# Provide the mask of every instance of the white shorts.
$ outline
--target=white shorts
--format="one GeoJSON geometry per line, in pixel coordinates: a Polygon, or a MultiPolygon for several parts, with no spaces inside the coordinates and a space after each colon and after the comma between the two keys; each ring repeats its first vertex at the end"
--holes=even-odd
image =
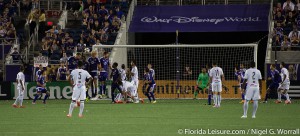
{"type": "Polygon", "coordinates": [[[216,82],[218,83],[213,82],[212,85],[212,92],[222,92],[222,83],[220,82],[216,82]]]}
{"type": "Polygon", "coordinates": [[[278,88],[281,90],[289,90],[290,84],[290,82],[286,82],[282,84],[280,84],[278,88]]]}
{"type": "Polygon", "coordinates": [[[259,88],[257,87],[250,87],[248,88],[247,88],[246,92],[245,99],[249,101],[252,100],[257,100],[261,99],[260,92],[259,88]]]}
{"type": "Polygon", "coordinates": [[[80,100],[85,100],[86,98],[86,88],[87,87],[83,86],[79,88],[76,86],[73,88],[72,100],[74,101],[75,99],[75,101],[79,99],[80,97],[80,100]]]}

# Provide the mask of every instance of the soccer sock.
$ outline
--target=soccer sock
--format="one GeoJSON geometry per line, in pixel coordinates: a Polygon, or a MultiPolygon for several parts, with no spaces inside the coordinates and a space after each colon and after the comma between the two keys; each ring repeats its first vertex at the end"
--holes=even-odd
{"type": "Polygon", "coordinates": [[[33,102],[36,102],[37,98],[38,100],[39,94],[36,94],[34,99],[33,102]]]}
{"type": "Polygon", "coordinates": [[[151,97],[150,99],[149,93],[146,92],[145,94],[150,102],[151,102],[151,97]]]}
{"type": "Polygon", "coordinates": [[[194,98],[197,98],[198,92],[196,89],[194,92],[194,98]]]}
{"type": "Polygon", "coordinates": [[[211,94],[209,94],[208,97],[208,104],[211,105],[211,94]]]}
{"type": "Polygon", "coordinates": [[[214,105],[217,105],[217,96],[215,94],[213,95],[214,105]]]}
{"type": "MultiPolygon", "coordinates": [[[[93,81],[90,88],[92,93],[92,97],[95,97],[95,93],[97,93],[96,88],[95,86],[94,88],[94,84],[93,81]]],[[[89,91],[89,90],[88,89],[88,91],[89,91]]]]}
{"type": "Polygon", "coordinates": [[[245,100],[245,95],[246,94],[242,93],[242,100],[245,100]]]}
{"type": "Polygon", "coordinates": [[[84,101],[80,101],[80,110],[79,114],[82,115],[84,108],[84,101]]]}
{"type": "Polygon", "coordinates": [[[266,92],[265,99],[264,101],[267,101],[269,96],[268,92],[267,94],[266,92]]]}
{"type": "Polygon", "coordinates": [[[289,94],[287,93],[285,93],[286,100],[290,101],[289,94]]]}
{"type": "Polygon", "coordinates": [[[49,95],[47,94],[46,94],[43,101],[46,102],[46,98],[47,99],[49,95]]]}
{"type": "Polygon", "coordinates": [[[76,103],[77,102],[72,101],[70,105],[69,111],[69,115],[72,115],[72,112],[76,103]]]}
{"type": "Polygon", "coordinates": [[[19,105],[22,106],[23,100],[23,96],[19,96],[19,105]]]}
{"type": "Polygon", "coordinates": [[[114,91],[111,91],[111,94],[112,102],[116,102],[115,101],[114,91]]]}
{"type": "Polygon", "coordinates": [[[217,95],[219,96],[219,107],[221,104],[221,95],[217,95]]]}
{"type": "Polygon", "coordinates": [[[102,95],[103,86],[102,88],[103,85],[100,85],[100,90],[98,94],[102,95]]]}
{"type": "Polygon", "coordinates": [[[153,101],[155,101],[154,93],[152,92],[150,92],[150,94],[152,98],[153,101]]]}
{"type": "Polygon", "coordinates": [[[103,94],[106,94],[106,85],[103,85],[103,94]]]}
{"type": "Polygon", "coordinates": [[[278,92],[278,101],[281,101],[281,92],[278,92]]]}
{"type": "Polygon", "coordinates": [[[244,111],[244,116],[247,116],[248,106],[248,102],[250,101],[246,100],[244,103],[244,107],[243,105],[244,111]]]}
{"type": "Polygon", "coordinates": [[[14,105],[18,105],[17,104],[19,101],[19,97],[21,96],[18,96],[15,101],[14,104],[14,105]]]}
{"type": "Polygon", "coordinates": [[[256,112],[258,108],[258,101],[256,100],[254,101],[253,102],[253,111],[252,116],[255,116],[256,114],[256,112]]]}

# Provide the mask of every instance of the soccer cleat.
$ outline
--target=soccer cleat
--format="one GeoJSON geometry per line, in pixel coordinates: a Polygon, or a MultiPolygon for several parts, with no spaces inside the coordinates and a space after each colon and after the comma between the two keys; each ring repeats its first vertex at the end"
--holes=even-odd
{"type": "Polygon", "coordinates": [[[83,118],[83,115],[81,114],[78,115],[79,118],[83,118]]]}
{"type": "Polygon", "coordinates": [[[44,102],[43,100],[43,104],[46,104],[45,100],[44,102]]]}
{"type": "Polygon", "coordinates": [[[245,101],[246,100],[243,100],[239,102],[239,103],[243,104],[245,101]]]}
{"type": "Polygon", "coordinates": [[[70,118],[73,116],[70,114],[68,114],[67,117],[70,118]]]}
{"type": "Polygon", "coordinates": [[[80,108],[80,101],[78,101],[76,103],[78,108],[79,106],[80,108]]]}
{"type": "Polygon", "coordinates": [[[15,104],[13,104],[12,107],[17,108],[18,108],[20,107],[15,104]]]}
{"type": "Polygon", "coordinates": [[[290,100],[286,100],[285,103],[286,104],[291,104],[291,101],[290,100]]]}
{"type": "Polygon", "coordinates": [[[157,101],[152,101],[153,104],[157,103],[155,102],[157,101]]]}
{"type": "Polygon", "coordinates": [[[282,101],[276,100],[275,103],[277,104],[282,103],[282,101]]]}
{"type": "Polygon", "coordinates": [[[144,103],[144,99],[140,98],[139,101],[140,99],[141,103],[144,103]]]}
{"type": "Polygon", "coordinates": [[[269,101],[263,101],[260,103],[267,103],[269,101]]]}
{"type": "Polygon", "coordinates": [[[254,115],[251,117],[254,119],[257,117],[254,115]]]}
{"type": "Polygon", "coordinates": [[[247,117],[248,116],[244,115],[240,118],[244,119],[247,118],[247,117]]]}
{"type": "Polygon", "coordinates": [[[21,107],[20,105],[20,108],[24,108],[26,107],[22,105],[21,107]]]}
{"type": "Polygon", "coordinates": [[[90,97],[86,97],[85,101],[88,102],[90,99],[90,97]]]}
{"type": "Polygon", "coordinates": [[[213,108],[217,108],[219,106],[215,105],[214,104],[213,108]]]}
{"type": "Polygon", "coordinates": [[[122,104],[124,102],[120,101],[116,101],[117,104],[122,104]]]}
{"type": "Polygon", "coordinates": [[[37,104],[34,102],[32,102],[32,104],[37,104]]]}
{"type": "Polygon", "coordinates": [[[136,104],[140,102],[138,101],[133,102],[136,104]]]}

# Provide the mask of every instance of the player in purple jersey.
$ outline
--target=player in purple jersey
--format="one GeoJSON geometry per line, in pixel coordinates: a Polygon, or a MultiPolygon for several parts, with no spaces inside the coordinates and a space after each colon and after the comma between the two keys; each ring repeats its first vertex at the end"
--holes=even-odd
{"type": "Polygon", "coordinates": [[[150,73],[150,72],[149,68],[146,68],[145,71],[145,83],[149,85],[148,86],[146,93],[145,91],[145,94],[149,100],[151,104],[152,103],[156,103],[156,101],[154,95],[154,90],[156,86],[156,84],[153,77],[150,73]],[[151,99],[152,97],[152,101],[151,99]]]}
{"type": "Polygon", "coordinates": [[[276,68],[276,65],[275,64],[271,64],[270,66],[270,70],[271,70],[269,74],[270,74],[268,80],[272,80],[272,82],[268,87],[266,93],[265,99],[264,99],[263,103],[267,103],[267,101],[269,97],[270,91],[275,90],[277,90],[279,86],[279,84],[281,81],[281,77],[279,72],[276,68]]]}
{"type": "Polygon", "coordinates": [[[43,67],[40,63],[39,68],[36,72],[35,77],[36,81],[37,81],[39,76],[40,76],[43,70],[43,67]]]}
{"type": "Polygon", "coordinates": [[[108,77],[108,72],[110,68],[111,70],[111,66],[109,60],[109,53],[105,51],[103,54],[103,57],[99,60],[100,62],[100,69],[99,67],[100,73],[99,77],[100,85],[100,90],[97,96],[96,97],[97,100],[98,96],[102,97],[102,95],[105,95],[106,85],[106,81],[108,77]]]}
{"type": "Polygon", "coordinates": [[[60,81],[66,81],[66,77],[67,69],[65,66],[64,62],[59,63],[62,65],[58,68],[57,75],[57,79],[60,81]]]}
{"type": "Polygon", "coordinates": [[[69,75],[72,71],[72,70],[76,69],[78,62],[81,58],[81,53],[76,53],[75,58],[74,56],[70,56],[67,61],[67,69],[69,73],[69,75]]]}
{"type": "Polygon", "coordinates": [[[116,103],[115,99],[115,95],[114,95],[115,93],[114,92],[116,88],[119,92],[120,93],[122,93],[122,89],[120,87],[118,83],[118,81],[121,81],[121,77],[120,72],[117,68],[118,67],[118,63],[114,62],[112,66],[112,71],[110,77],[111,78],[112,78],[111,92],[112,102],[112,103],[116,103]]]}
{"type": "Polygon", "coordinates": [[[45,93],[46,94],[44,98],[43,103],[46,104],[46,100],[50,95],[49,91],[46,90],[46,77],[44,73],[44,70],[43,70],[37,80],[37,87],[36,85],[37,94],[36,94],[34,99],[32,103],[32,104],[36,104],[36,101],[42,93],[45,93]]]}
{"type": "Polygon", "coordinates": [[[91,57],[88,58],[89,68],[89,70],[88,70],[93,78],[93,85],[91,86],[92,92],[92,97],[95,97],[97,92],[98,92],[97,87],[98,89],[97,77],[98,79],[98,71],[100,68],[100,61],[97,57],[97,55],[96,57],[97,53],[96,51],[92,51],[91,53],[91,57]]]}
{"type": "Polygon", "coordinates": [[[152,64],[150,62],[147,66],[149,70],[149,74],[153,77],[154,80],[155,78],[155,72],[153,68],[152,69],[152,64]]]}
{"type": "MultiPolygon", "coordinates": [[[[237,78],[238,83],[240,87],[239,88],[240,92],[242,92],[242,88],[243,89],[241,86],[244,80],[244,78],[243,78],[245,74],[246,70],[244,67],[244,64],[241,63],[239,67],[240,67],[239,70],[236,66],[235,71],[235,75],[237,78]]],[[[244,95],[245,97],[244,93],[241,93],[242,95],[242,100],[243,101],[239,102],[243,104],[245,100],[244,95]]]]}

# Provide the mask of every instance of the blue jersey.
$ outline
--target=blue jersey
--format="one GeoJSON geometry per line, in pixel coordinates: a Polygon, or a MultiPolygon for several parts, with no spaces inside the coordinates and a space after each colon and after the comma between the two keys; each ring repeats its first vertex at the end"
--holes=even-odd
{"type": "Polygon", "coordinates": [[[236,72],[235,73],[236,78],[237,76],[237,80],[238,80],[238,76],[242,77],[241,78],[240,83],[243,83],[246,70],[247,69],[241,69],[236,72]]]}
{"type": "Polygon", "coordinates": [[[271,74],[270,72],[273,83],[276,83],[277,84],[281,82],[282,80],[280,74],[278,70],[274,70],[273,72],[271,69],[271,74]]]}
{"type": "Polygon", "coordinates": [[[59,67],[58,70],[59,75],[60,75],[59,79],[62,80],[66,80],[66,74],[67,70],[66,67],[59,67]]]}
{"type": "Polygon", "coordinates": [[[36,76],[37,78],[41,76],[41,74],[42,70],[38,69],[40,70],[36,71],[36,76]]]}
{"type": "Polygon", "coordinates": [[[150,75],[150,72],[149,74],[145,74],[146,80],[151,82],[148,84],[152,85],[156,83],[155,82],[153,76],[150,75]]]}
{"type": "MultiPolygon", "coordinates": [[[[46,84],[45,83],[45,77],[43,76],[39,76],[37,82],[42,85],[46,84]]],[[[42,86],[37,85],[37,87],[41,87],[42,86]]]]}
{"type": "Polygon", "coordinates": [[[115,82],[119,79],[120,75],[120,73],[118,69],[117,68],[113,68],[115,69],[112,69],[112,74],[111,72],[112,76],[113,82],[115,82]]]}
{"type": "Polygon", "coordinates": [[[88,71],[89,71],[90,64],[89,63],[85,61],[83,66],[82,69],[88,71]]]}
{"type": "Polygon", "coordinates": [[[109,59],[107,59],[103,57],[103,58],[100,59],[100,64],[102,68],[102,71],[100,72],[108,72],[109,66],[109,59]]]}
{"type": "Polygon", "coordinates": [[[69,70],[73,70],[76,69],[78,63],[78,59],[77,59],[73,56],[72,56],[68,58],[68,68],[69,70]]]}
{"type": "Polygon", "coordinates": [[[98,64],[100,63],[98,58],[97,57],[93,58],[94,57],[89,57],[88,60],[89,65],[91,73],[92,72],[97,72],[98,68],[98,64]]]}

